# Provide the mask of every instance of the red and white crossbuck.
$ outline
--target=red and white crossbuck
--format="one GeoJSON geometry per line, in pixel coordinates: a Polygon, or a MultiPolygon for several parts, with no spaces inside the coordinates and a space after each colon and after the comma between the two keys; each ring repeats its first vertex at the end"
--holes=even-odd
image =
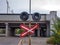
{"type": "Polygon", "coordinates": [[[21,28],[25,30],[24,32],[20,34],[20,37],[23,37],[29,34],[33,34],[35,29],[39,28],[38,27],[38,24],[36,24],[30,28],[26,26],[23,24],[21,24],[20,27],[21,28]]]}

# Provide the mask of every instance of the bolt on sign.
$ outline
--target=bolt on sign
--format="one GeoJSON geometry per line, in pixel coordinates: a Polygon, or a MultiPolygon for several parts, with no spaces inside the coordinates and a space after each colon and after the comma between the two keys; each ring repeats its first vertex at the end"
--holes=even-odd
{"type": "Polygon", "coordinates": [[[29,34],[29,35],[33,34],[35,29],[37,29],[39,25],[37,24],[36,24],[30,28],[23,24],[22,25],[21,23],[20,28],[24,29],[24,32],[20,34],[20,37],[23,37],[29,34]]]}

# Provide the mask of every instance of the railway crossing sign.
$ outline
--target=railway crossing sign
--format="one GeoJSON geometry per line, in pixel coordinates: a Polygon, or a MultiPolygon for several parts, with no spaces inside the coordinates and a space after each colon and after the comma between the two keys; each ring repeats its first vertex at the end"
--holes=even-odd
{"type": "Polygon", "coordinates": [[[20,37],[23,37],[29,34],[29,35],[34,33],[34,30],[38,28],[38,24],[36,24],[30,28],[23,24],[20,25],[20,26],[23,30],[24,28],[24,32],[20,34],[20,37]]]}

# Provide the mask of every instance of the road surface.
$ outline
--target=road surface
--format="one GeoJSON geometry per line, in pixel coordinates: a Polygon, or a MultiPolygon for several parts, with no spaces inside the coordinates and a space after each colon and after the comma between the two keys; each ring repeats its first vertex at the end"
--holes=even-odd
{"type": "MultiPolygon", "coordinates": [[[[17,37],[0,37],[0,45],[18,45],[19,40],[21,40],[21,38],[17,37]]],[[[48,38],[36,37],[32,37],[31,42],[32,40],[32,44],[30,45],[47,45],[46,41],[47,41],[48,38]]],[[[23,45],[28,45],[28,37],[24,37],[26,38],[23,38],[23,45]]]]}

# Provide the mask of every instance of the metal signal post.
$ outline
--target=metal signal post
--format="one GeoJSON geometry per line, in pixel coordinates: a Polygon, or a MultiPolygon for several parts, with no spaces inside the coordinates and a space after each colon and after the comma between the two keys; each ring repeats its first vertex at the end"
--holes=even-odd
{"type": "MultiPolygon", "coordinates": [[[[29,13],[31,16],[31,0],[29,0],[29,13]]],[[[31,35],[29,33],[29,44],[27,45],[31,45],[31,35]]],[[[31,20],[29,23],[29,28],[31,28],[31,20]]]]}

